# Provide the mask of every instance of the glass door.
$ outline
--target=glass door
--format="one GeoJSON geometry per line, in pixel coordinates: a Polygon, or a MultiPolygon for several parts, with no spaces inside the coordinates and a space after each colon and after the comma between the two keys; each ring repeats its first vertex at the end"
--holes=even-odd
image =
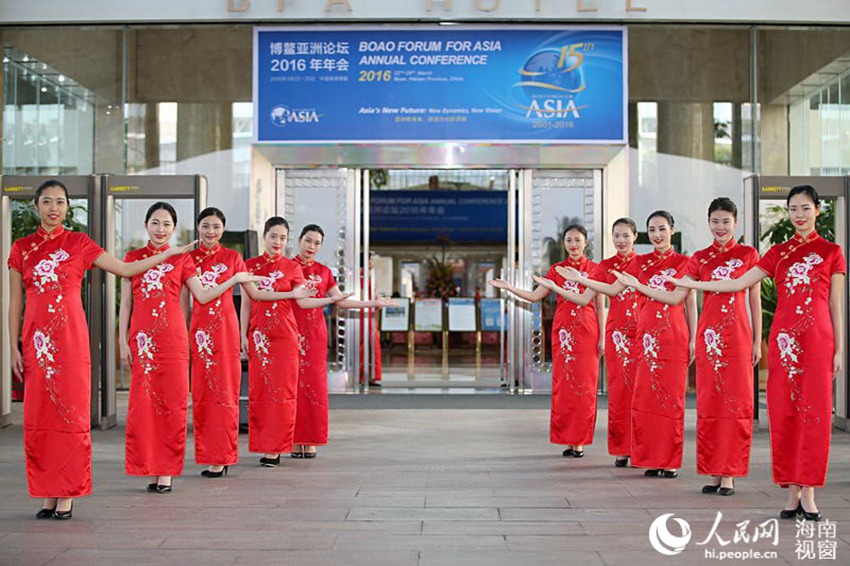
{"type": "MultiPolygon", "coordinates": [[[[598,262],[602,256],[601,206],[602,202],[602,171],[594,169],[565,169],[561,170],[523,170],[518,173],[518,194],[517,267],[508,275],[516,286],[529,289],[533,286],[532,275],[537,274],[545,275],[551,265],[566,258],[561,238],[563,230],[571,224],[582,224],[588,232],[587,256],[598,262]]],[[[551,328],[555,310],[555,297],[551,294],[546,300],[532,304],[512,297],[508,298],[510,357],[510,369],[513,386],[522,392],[543,392],[551,390],[551,328]]]]}

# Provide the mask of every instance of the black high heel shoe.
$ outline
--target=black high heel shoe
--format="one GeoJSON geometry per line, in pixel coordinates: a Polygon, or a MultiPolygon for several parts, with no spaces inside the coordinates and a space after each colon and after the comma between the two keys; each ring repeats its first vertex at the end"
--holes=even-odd
{"type": "Polygon", "coordinates": [[[212,478],[219,478],[223,476],[226,476],[228,472],[229,466],[225,465],[221,471],[215,472],[208,470],[204,470],[200,473],[203,477],[212,478]]]}
{"type": "Polygon", "coordinates": [[[572,448],[567,448],[562,452],[562,456],[566,457],[570,457],[574,456],[575,450],[572,448]]]}
{"type": "Polygon", "coordinates": [[[585,454],[584,450],[578,451],[580,450],[573,450],[572,457],[575,458],[583,458],[585,454]]]}
{"type": "Polygon", "coordinates": [[[718,492],[720,488],[720,484],[715,485],[709,484],[703,486],[701,492],[703,494],[715,494],[718,492]]]}
{"type": "Polygon", "coordinates": [[[662,474],[662,470],[658,469],[649,469],[645,470],[644,475],[648,477],[657,477],[661,475],[662,474]]]}
{"type": "Polygon", "coordinates": [[[822,515],[818,512],[810,512],[806,511],[801,502],[799,508],[799,509],[805,520],[816,522],[820,521],[822,519],[822,515]]]}
{"type": "Polygon", "coordinates": [[[722,496],[729,496],[734,495],[735,491],[734,486],[734,480],[732,486],[733,487],[720,487],[718,491],[718,494],[722,496]]]}
{"type": "Polygon", "coordinates": [[[677,478],[678,474],[677,470],[660,470],[660,472],[659,476],[670,479],[677,478]]]}
{"type": "Polygon", "coordinates": [[[779,515],[781,519],[794,519],[803,512],[802,505],[800,502],[795,509],[782,509],[779,515]]]}
{"type": "Polygon", "coordinates": [[[55,509],[50,509],[42,508],[37,512],[36,517],[38,519],[42,519],[53,518],[55,513],[55,509]]]}
{"type": "Polygon", "coordinates": [[[259,460],[259,464],[264,467],[278,467],[280,463],[280,454],[275,458],[269,458],[263,457],[259,460]]]}
{"type": "Polygon", "coordinates": [[[163,493],[168,493],[172,492],[172,486],[170,485],[159,484],[155,482],[148,484],[147,489],[148,492],[163,493]]]}
{"type": "Polygon", "coordinates": [[[625,457],[618,457],[615,459],[615,463],[614,465],[619,468],[623,468],[628,466],[629,461],[629,457],[627,456],[625,457]]]}
{"type": "Polygon", "coordinates": [[[72,500],[71,505],[67,511],[60,511],[56,510],[53,515],[53,518],[59,520],[64,520],[71,519],[73,515],[73,502],[72,500]]]}

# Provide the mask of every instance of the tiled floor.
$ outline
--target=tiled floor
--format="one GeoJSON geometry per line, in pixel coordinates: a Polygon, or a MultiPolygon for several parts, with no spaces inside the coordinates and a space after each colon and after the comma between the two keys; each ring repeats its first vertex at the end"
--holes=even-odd
{"type": "Polygon", "coordinates": [[[76,564],[251,565],[261,564],[338,565],[503,565],[685,564],[717,562],[705,557],[707,552],[778,552],[778,558],[747,563],[798,563],[797,549],[811,541],[816,556],[834,544],[837,564],[850,564],[850,434],[835,431],[832,446],[830,480],[819,496],[821,511],[836,524],[834,533],[823,528],[798,535],[794,521],[778,524],[778,547],[766,540],[733,542],[738,523],[750,520],[746,533],[775,516],[784,503],[784,492],[771,484],[767,432],[755,434],[750,477],[738,482],[735,497],[706,496],[698,493],[705,480],[694,473],[694,411],[688,410],[685,465],[678,480],[645,478],[639,470],[614,468],[605,448],[607,411],[600,409],[596,442],[581,460],[562,458],[559,447],[548,444],[548,412],[537,403],[519,402],[513,408],[430,408],[418,398],[414,408],[332,410],[332,441],[314,460],[285,459],[279,469],[258,468],[256,455],[247,454],[247,436],[241,436],[241,462],[224,479],[202,479],[192,459],[191,437],[185,472],[169,495],[145,493],[146,479],[126,477],[123,470],[123,428],[94,432],[94,496],[77,501],[73,521],[37,521],[32,517],[40,504],[27,496],[19,425],[0,430],[0,565],[76,564]],[[674,518],[687,520],[693,535],[680,555],[665,558],[650,546],[648,534],[652,520],[666,512],[676,515],[666,523],[670,532],[682,533],[674,518]],[[723,515],[716,533],[729,544],[723,546],[715,536],[705,544],[719,511],[723,515]]]}

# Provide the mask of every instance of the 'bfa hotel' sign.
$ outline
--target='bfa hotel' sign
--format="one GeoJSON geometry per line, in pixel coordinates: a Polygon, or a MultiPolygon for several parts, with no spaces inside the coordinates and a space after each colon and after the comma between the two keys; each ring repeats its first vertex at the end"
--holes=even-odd
{"type": "MultiPolygon", "coordinates": [[[[638,0],[505,0],[504,5],[513,4],[512,8],[524,1],[528,6],[528,10],[537,13],[544,11],[544,6],[566,13],[573,9],[576,13],[588,13],[599,12],[600,5],[619,5],[624,13],[633,12],[647,12],[647,7],[637,6],[638,0]]],[[[463,4],[466,8],[485,13],[498,13],[503,6],[502,0],[409,0],[410,8],[418,8],[428,12],[442,12],[448,15],[459,12],[463,4]]],[[[362,0],[319,0],[313,3],[317,9],[322,8],[326,14],[344,12],[355,15],[359,12],[374,12],[375,3],[362,0]]],[[[287,8],[287,0],[225,0],[228,12],[248,12],[254,4],[275,4],[277,12],[285,12],[287,8]]]]}

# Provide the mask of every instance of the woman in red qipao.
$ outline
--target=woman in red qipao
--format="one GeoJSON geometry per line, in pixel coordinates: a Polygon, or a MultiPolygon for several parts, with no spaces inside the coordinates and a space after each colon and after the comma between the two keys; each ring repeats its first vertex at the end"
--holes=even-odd
{"type": "Polygon", "coordinates": [[[243,288],[251,298],[243,297],[240,320],[242,348],[249,360],[249,451],[266,453],[260,460],[260,466],[275,467],[279,465],[281,452],[292,452],[296,410],[299,369],[298,331],[291,298],[303,309],[320,308],[336,302],[335,298],[308,298],[311,292],[304,285],[304,275],[299,263],[283,256],[289,233],[289,224],[282,217],[272,217],[266,221],[263,233],[265,252],[262,256],[250,259],[245,263],[250,272],[262,278],[255,289],[247,284],[243,288]],[[272,293],[271,300],[257,300],[267,293],[272,293]]]}
{"type": "MultiPolygon", "coordinates": [[[[239,324],[233,301],[232,291],[228,291],[209,304],[193,303],[190,332],[193,425],[196,463],[210,466],[200,474],[205,477],[216,478],[226,474],[228,467],[238,462],[239,402],[241,375],[239,324]]],[[[225,229],[226,219],[221,210],[211,207],[203,210],[198,216],[197,223],[201,245],[190,253],[196,267],[199,279],[205,289],[214,288],[234,274],[247,271],[240,253],[221,246],[220,241],[225,229]]]]}
{"type": "MultiPolygon", "coordinates": [[[[181,289],[186,285],[196,301],[205,304],[216,299],[235,284],[258,280],[244,272],[235,274],[218,286],[206,289],[199,279],[190,254],[180,254],[130,279],[122,279],[119,318],[119,343],[122,359],[132,370],[126,433],[126,474],[134,476],[153,476],[156,480],[147,486],[148,492],[167,493],[171,491],[172,476],[181,474],[184,461],[187,421],[189,355],[185,314],[181,306],[181,289]]],[[[125,259],[129,261],[144,259],[169,251],[168,242],[177,225],[177,215],[171,205],[158,201],[148,209],[145,220],[149,241],[143,248],[127,252],[125,259]]]]}
{"type": "Polygon", "coordinates": [[[596,265],[584,255],[587,242],[587,231],[580,225],[571,225],[563,232],[562,241],[568,255],[567,259],[550,267],[546,277],[533,277],[539,285],[534,291],[519,289],[500,279],[490,281],[491,286],[508,291],[528,301],[539,301],[553,291],[558,294],[557,307],[552,329],[553,359],[553,378],[550,426],[550,443],[568,445],[562,454],[566,457],[580,458],[584,456],[584,445],[592,444],[595,427],[599,358],[604,338],[604,319],[598,315],[601,300],[594,291],[565,280],[557,271],[559,267],[568,266],[585,275],[595,271],[596,265]]]}
{"type": "MultiPolygon", "coordinates": [[[[293,452],[291,456],[297,458],[316,458],[316,446],[328,444],[328,430],[327,347],[328,343],[327,326],[323,311],[319,309],[303,309],[296,305],[293,309],[298,327],[299,355],[299,376],[293,452]]],[[[305,279],[304,287],[318,298],[329,296],[335,299],[338,308],[378,308],[395,305],[392,301],[383,298],[367,301],[350,300],[351,293],[342,294],[329,268],[315,260],[324,240],[324,232],[318,225],[312,224],[304,227],[298,240],[300,253],[293,259],[301,266],[305,279]]]]}
{"type": "MultiPolygon", "coordinates": [[[[605,359],[608,383],[608,452],[615,457],[615,467],[627,467],[631,452],[631,406],[636,367],[635,363],[637,348],[635,340],[638,306],[638,296],[631,287],[609,297],[609,307],[605,327],[605,359]]],[[[624,271],[635,259],[637,255],[633,248],[637,235],[637,226],[631,218],[620,218],[614,222],[612,229],[612,240],[617,251],[615,255],[599,263],[597,271],[593,278],[610,285],[616,282],[615,271],[624,271]]],[[[610,288],[601,291],[604,295],[610,288]]]]}
{"type": "Polygon", "coordinates": [[[109,255],[85,234],[66,230],[61,226],[68,212],[69,202],[66,186],[56,180],[48,180],[35,191],[35,205],[41,221],[38,231],[13,243],[8,261],[10,272],[10,304],[9,329],[12,369],[16,376],[25,377],[24,418],[24,443],[29,491],[32,497],[45,498],[36,518],[71,519],[73,498],[89,495],[92,489],[91,474],[90,396],[91,386],[89,335],[81,299],[81,288],[85,271],[95,266],[125,278],[140,273],[186,249],[173,249],[170,253],[133,263],[125,263],[109,255]],[[27,300],[23,323],[23,356],[18,349],[25,288],[27,300]]]}
{"type": "Polygon", "coordinates": [[[814,187],[805,185],[792,188],[787,199],[789,215],[796,232],[789,241],[773,246],[755,266],[738,279],[711,281],[674,280],[676,284],[688,288],[717,292],[735,292],[752,287],[768,276],[776,280],[777,304],[769,337],[767,398],[774,482],[790,489],[788,501],[779,516],[790,520],[801,514],[806,520],[821,520],[814,498],[814,489],[825,485],[829,453],[833,399],[833,380],[840,371],[844,355],[843,330],[843,299],[846,262],[840,247],[821,238],[815,230],[816,219],[820,212],[820,201],[814,187]]]}
{"type": "MultiPolygon", "coordinates": [[[[734,478],[748,475],[752,430],[753,391],[752,386],[753,365],[760,359],[761,313],[760,288],[756,286],[734,293],[706,292],[697,334],[700,338],[696,343],[697,381],[697,470],[699,474],[713,476],[713,482],[701,488],[703,494],[734,495],[734,478]]],[[[734,279],[740,277],[758,262],[758,252],[752,247],[736,244],[734,237],[737,220],[737,207],[729,198],[721,197],[711,202],[708,211],[709,226],[715,239],[711,246],[695,253],[683,272],[684,277],[699,281],[734,279]]],[[[620,279],[656,301],[674,305],[681,304],[689,294],[688,289],[680,288],[671,292],[652,288],[639,283],[635,277],[623,274],[620,279]]]]}
{"type": "MultiPolygon", "coordinates": [[[[642,355],[639,355],[632,401],[632,437],[631,458],[632,466],[648,468],[644,475],[657,477],[676,478],[682,459],[686,385],[688,365],[693,358],[697,311],[694,293],[690,293],[685,305],[673,306],[661,303],[644,294],[640,294],[636,338],[642,346],[642,355]]],[[[673,251],[671,243],[674,227],[673,217],[667,211],[657,211],[648,216],[647,227],[649,238],[655,249],[651,253],[639,256],[628,266],[627,271],[648,287],[656,289],[674,288],[661,277],[665,275],[670,276],[682,273],[688,262],[688,257],[673,251]]],[[[574,270],[558,269],[565,278],[582,283],[588,281],[574,270]]],[[[610,292],[620,293],[626,286],[621,282],[616,282],[610,292]]],[[[587,282],[591,288],[600,286],[587,282]]]]}

